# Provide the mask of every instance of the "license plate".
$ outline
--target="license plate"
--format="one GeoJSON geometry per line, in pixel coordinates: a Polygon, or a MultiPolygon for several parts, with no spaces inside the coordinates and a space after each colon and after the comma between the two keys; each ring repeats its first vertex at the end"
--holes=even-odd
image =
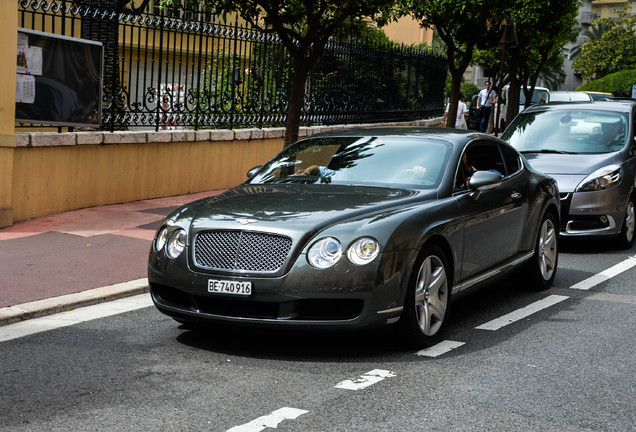
{"type": "Polygon", "coordinates": [[[219,293],[232,295],[247,296],[251,295],[252,289],[252,282],[238,281],[217,280],[209,279],[208,282],[208,292],[213,293],[219,293]]]}

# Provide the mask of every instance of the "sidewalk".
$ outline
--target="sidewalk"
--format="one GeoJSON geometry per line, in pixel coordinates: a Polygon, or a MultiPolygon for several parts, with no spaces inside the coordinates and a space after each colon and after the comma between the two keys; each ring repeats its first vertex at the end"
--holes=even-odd
{"type": "Polygon", "coordinates": [[[163,219],[178,206],[201,198],[218,194],[222,189],[194,194],[95,207],[46,216],[18,223],[11,227],[0,229],[0,325],[8,324],[148,291],[147,278],[147,262],[150,245],[156,230],[163,219]]]}

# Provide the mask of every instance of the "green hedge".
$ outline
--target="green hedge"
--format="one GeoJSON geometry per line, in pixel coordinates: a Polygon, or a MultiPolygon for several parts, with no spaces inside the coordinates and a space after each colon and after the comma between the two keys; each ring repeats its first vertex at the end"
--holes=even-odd
{"type": "MultiPolygon", "coordinates": [[[[479,93],[480,89],[478,86],[472,83],[465,82],[460,84],[460,89],[461,99],[466,102],[470,102],[473,96],[479,93]]],[[[451,81],[450,76],[448,76],[444,93],[444,97],[447,98],[450,96],[451,86],[451,81]]]]}
{"type": "Polygon", "coordinates": [[[612,73],[604,77],[585,84],[575,89],[578,91],[595,91],[612,93],[613,96],[618,97],[631,97],[632,93],[632,85],[636,84],[636,69],[635,69],[612,73]]]}

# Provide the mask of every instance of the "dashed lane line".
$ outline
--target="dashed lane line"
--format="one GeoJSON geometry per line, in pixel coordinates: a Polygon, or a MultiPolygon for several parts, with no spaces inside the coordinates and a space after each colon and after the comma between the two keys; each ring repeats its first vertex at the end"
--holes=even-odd
{"type": "Polygon", "coordinates": [[[341,382],[334,387],[344,389],[351,390],[358,390],[363,389],[390,377],[394,377],[396,375],[392,372],[387,370],[376,369],[371,371],[364,374],[357,378],[341,382]]]}
{"type": "Polygon", "coordinates": [[[608,280],[617,275],[636,266],[636,256],[632,256],[608,269],[576,284],[570,287],[571,289],[588,290],[597,285],[608,280]]]}
{"type": "MultiPolygon", "coordinates": [[[[265,416],[260,417],[243,425],[233,427],[226,432],[259,432],[267,428],[277,428],[278,425],[285,420],[291,420],[295,419],[301,415],[310,412],[305,410],[295,408],[285,407],[273,412],[265,416]]],[[[361,390],[379,382],[387,378],[396,376],[393,372],[387,370],[375,369],[360,376],[360,377],[340,382],[334,387],[349,390],[361,390]]]]}
{"type": "Polygon", "coordinates": [[[445,340],[425,349],[419,351],[415,354],[419,356],[433,357],[437,357],[466,344],[464,342],[460,342],[445,340]]]}
{"type": "Polygon", "coordinates": [[[556,304],[569,298],[568,296],[552,295],[533,303],[525,307],[502,316],[479,326],[475,329],[486,330],[496,331],[505,326],[525,318],[533,314],[556,304]]]}
{"type": "Polygon", "coordinates": [[[301,415],[307,413],[308,411],[296,408],[284,407],[264,416],[258,418],[243,425],[233,427],[226,432],[259,432],[267,428],[277,428],[278,425],[285,420],[291,420],[295,419],[301,415]]]}

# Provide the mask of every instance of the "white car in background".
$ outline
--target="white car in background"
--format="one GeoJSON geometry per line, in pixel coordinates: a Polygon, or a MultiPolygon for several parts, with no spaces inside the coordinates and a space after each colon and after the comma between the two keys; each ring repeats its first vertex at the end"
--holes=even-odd
{"type": "MultiPolygon", "coordinates": [[[[501,113],[498,118],[499,120],[499,129],[502,133],[505,129],[506,125],[507,101],[507,96],[509,88],[509,85],[505,85],[501,93],[502,99],[501,109],[501,113]]],[[[531,99],[530,105],[540,103],[541,97],[550,91],[546,88],[537,86],[534,89],[531,99]]],[[[526,100],[525,94],[522,87],[520,90],[519,103],[519,113],[524,109],[526,100]]],[[[497,119],[497,108],[499,105],[498,103],[494,111],[494,118],[497,119]]]]}
{"type": "Polygon", "coordinates": [[[551,91],[545,93],[541,95],[539,103],[560,102],[578,102],[591,101],[593,100],[592,96],[587,93],[583,92],[569,91],[551,91]]]}

